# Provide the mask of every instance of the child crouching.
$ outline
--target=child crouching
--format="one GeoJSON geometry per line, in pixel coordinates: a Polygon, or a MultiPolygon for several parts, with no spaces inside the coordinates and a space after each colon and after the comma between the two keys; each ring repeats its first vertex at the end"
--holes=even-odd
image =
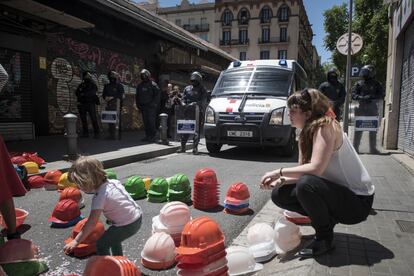
{"type": "Polygon", "coordinates": [[[88,220],[82,230],[73,241],[67,244],[64,248],[64,252],[68,254],[92,232],[100,217],[101,213],[111,222],[111,225],[97,242],[97,255],[108,255],[123,256],[122,241],[123,241],[137,233],[140,228],[142,219],[142,211],[139,205],[133,200],[119,180],[107,179],[102,163],[95,158],[83,156],[76,160],[69,171],[69,179],[78,185],[80,189],[86,193],[94,193],[92,201],[91,210],[88,220]]]}

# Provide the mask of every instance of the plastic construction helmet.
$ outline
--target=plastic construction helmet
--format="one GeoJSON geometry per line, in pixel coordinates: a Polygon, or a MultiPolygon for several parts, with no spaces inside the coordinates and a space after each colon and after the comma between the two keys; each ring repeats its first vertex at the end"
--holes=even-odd
{"type": "Polygon", "coordinates": [[[183,196],[187,195],[191,193],[191,185],[189,180],[187,176],[183,174],[176,174],[170,179],[169,184],[169,190],[168,192],[170,196],[170,194],[177,195],[183,195],[183,196]]]}
{"type": "Polygon", "coordinates": [[[274,239],[276,246],[276,253],[282,254],[290,251],[297,247],[301,241],[301,235],[299,227],[295,224],[287,220],[286,218],[282,217],[276,223],[274,229],[274,239]]]}
{"type": "Polygon", "coordinates": [[[166,200],[168,192],[168,182],[163,178],[154,178],[156,179],[152,180],[148,191],[148,198],[151,199],[152,197],[155,198],[165,199],[166,200]]]}
{"type": "Polygon", "coordinates": [[[141,253],[141,261],[142,265],[146,267],[151,269],[155,269],[159,270],[168,268],[174,265],[176,261],[175,260],[176,255],[175,250],[175,245],[174,241],[171,236],[165,233],[159,232],[161,233],[155,233],[147,240],[141,253]]]}
{"type": "Polygon", "coordinates": [[[133,176],[129,178],[128,179],[124,186],[126,190],[134,200],[140,199],[145,197],[146,195],[145,184],[142,178],[138,176],[133,176]]]}
{"type": "Polygon", "coordinates": [[[265,223],[256,223],[248,229],[247,240],[249,247],[250,252],[251,252],[256,260],[265,261],[270,259],[276,254],[275,247],[274,236],[274,232],[271,226],[265,223]]]}
{"type": "Polygon", "coordinates": [[[71,187],[78,188],[78,186],[74,183],[70,181],[69,182],[68,176],[68,172],[64,173],[60,176],[58,184],[58,188],[61,190],[71,187]]]}
{"type": "Polygon", "coordinates": [[[5,243],[0,246],[0,264],[8,263],[12,262],[21,261],[33,260],[38,258],[38,247],[29,240],[23,239],[11,239],[5,243]]]}
{"type": "Polygon", "coordinates": [[[226,259],[227,257],[228,264],[227,264],[229,271],[228,271],[230,275],[243,275],[259,271],[263,269],[263,265],[256,263],[254,257],[250,252],[248,248],[240,246],[231,246],[226,250],[227,254],[226,259]]]}
{"type": "Polygon", "coordinates": [[[51,216],[48,220],[50,222],[64,224],[68,223],[73,220],[80,216],[81,214],[78,203],[76,201],[69,199],[66,199],[59,201],[56,205],[51,216]]]}
{"type": "Polygon", "coordinates": [[[209,185],[217,185],[218,183],[216,174],[213,169],[208,168],[204,168],[197,171],[197,172],[194,179],[195,184],[199,183],[209,185]]]}
{"type": "Polygon", "coordinates": [[[329,69],[327,73],[327,77],[328,81],[332,81],[331,80],[337,81],[340,74],[338,69],[335,67],[333,67],[329,69]]]}
{"type": "Polygon", "coordinates": [[[60,194],[59,201],[66,199],[70,199],[78,203],[79,205],[82,201],[82,195],[80,190],[76,188],[70,187],[71,188],[64,189],[60,194]]]}
{"type": "MultiPolygon", "coordinates": [[[[99,238],[104,234],[105,230],[104,226],[99,220],[93,230],[83,241],[76,246],[73,252],[74,256],[79,257],[83,257],[88,256],[96,252],[96,243],[99,238]]],[[[77,225],[73,228],[71,236],[65,240],[65,244],[72,242],[83,228],[87,222],[88,218],[84,218],[76,224],[77,225]]]]}
{"type": "Polygon", "coordinates": [[[359,76],[365,79],[371,79],[375,77],[375,69],[373,65],[366,65],[362,67],[360,71],[359,76]]]}
{"type": "Polygon", "coordinates": [[[44,178],[42,176],[38,175],[34,176],[32,176],[28,178],[28,181],[30,188],[42,188],[45,184],[44,178]]]}
{"type": "Polygon", "coordinates": [[[239,182],[231,185],[227,191],[226,198],[225,197],[226,203],[226,204],[235,205],[241,205],[247,200],[250,198],[250,194],[247,185],[241,182],[239,182]]]}
{"type": "Polygon", "coordinates": [[[28,161],[25,157],[21,156],[15,156],[10,159],[13,164],[21,165],[26,162],[28,161]]]}
{"type": "Polygon", "coordinates": [[[219,259],[209,263],[205,265],[197,265],[185,263],[180,263],[176,266],[179,268],[177,275],[182,276],[206,275],[229,275],[223,273],[215,274],[225,268],[227,269],[227,262],[228,264],[226,257],[223,257],[219,259]]]}
{"type": "Polygon", "coordinates": [[[50,171],[45,174],[44,178],[45,186],[44,186],[46,190],[57,190],[58,186],[57,185],[62,174],[62,172],[58,170],[53,170],[55,171],[50,171]]]}
{"type": "Polygon", "coordinates": [[[109,169],[108,169],[106,170],[105,170],[107,178],[110,179],[117,179],[117,175],[116,174],[113,170],[109,169]]]}
{"type": "Polygon", "coordinates": [[[30,162],[26,162],[22,164],[26,169],[29,175],[30,174],[34,174],[39,173],[39,167],[35,162],[29,161],[30,162]]]}
{"type": "Polygon", "coordinates": [[[141,276],[141,272],[132,261],[123,256],[92,256],[88,261],[85,267],[85,269],[82,275],[87,276],[117,275],[122,276],[141,276]]]}
{"type": "Polygon", "coordinates": [[[284,210],[283,214],[287,220],[288,220],[296,224],[309,224],[311,223],[311,219],[307,216],[302,215],[298,213],[292,211],[284,210]]]}
{"type": "Polygon", "coordinates": [[[178,201],[173,201],[175,202],[170,202],[164,205],[160,211],[160,214],[152,219],[153,223],[153,232],[164,232],[170,234],[176,234],[180,233],[181,235],[182,230],[187,223],[191,220],[191,215],[189,207],[185,204],[178,201]]]}
{"type": "Polygon", "coordinates": [[[208,251],[214,252],[214,249],[219,248],[224,244],[224,236],[218,224],[212,219],[206,216],[202,216],[192,220],[185,225],[182,232],[181,241],[181,246],[176,249],[176,252],[181,255],[193,255],[211,253],[208,251]]]}
{"type": "Polygon", "coordinates": [[[148,81],[150,79],[151,75],[150,71],[146,69],[142,69],[140,73],[141,80],[146,81],[148,81]]]}
{"type": "MultiPolygon", "coordinates": [[[[45,262],[35,259],[33,260],[24,261],[20,262],[16,262],[1,264],[0,269],[1,267],[6,275],[39,275],[44,273],[48,271],[49,269],[46,263],[45,262]]],[[[1,272],[1,268],[0,271],[0,275],[2,275],[1,272]]]]}

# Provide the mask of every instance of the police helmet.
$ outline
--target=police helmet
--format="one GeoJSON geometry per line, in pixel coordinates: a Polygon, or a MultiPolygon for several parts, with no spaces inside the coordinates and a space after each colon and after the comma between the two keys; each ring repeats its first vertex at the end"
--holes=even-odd
{"type": "Polygon", "coordinates": [[[375,76],[375,69],[373,65],[366,65],[361,68],[359,76],[365,78],[374,78],[375,76]]]}
{"type": "Polygon", "coordinates": [[[195,81],[200,83],[202,81],[202,77],[201,73],[200,73],[196,71],[191,74],[190,81],[195,81]]]}
{"type": "Polygon", "coordinates": [[[146,69],[142,69],[140,73],[140,76],[142,80],[148,80],[151,76],[151,75],[150,71],[146,69]]]}

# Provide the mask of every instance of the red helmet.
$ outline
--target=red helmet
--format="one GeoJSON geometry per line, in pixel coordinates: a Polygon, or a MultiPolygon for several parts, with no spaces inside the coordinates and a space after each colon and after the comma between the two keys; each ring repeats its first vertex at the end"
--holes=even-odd
{"type": "Polygon", "coordinates": [[[43,177],[39,175],[35,175],[37,176],[32,176],[28,178],[28,181],[30,188],[40,188],[44,186],[45,182],[43,177]]]}
{"type": "Polygon", "coordinates": [[[79,204],[80,203],[82,199],[82,195],[79,189],[71,187],[64,189],[60,194],[59,202],[60,201],[65,199],[69,199],[73,200],[79,204]]]}
{"type": "MultiPolygon", "coordinates": [[[[86,237],[82,242],[77,245],[73,252],[76,257],[84,257],[92,254],[96,252],[96,243],[98,239],[102,236],[105,231],[104,225],[99,221],[98,221],[93,230],[91,234],[86,237]]],[[[81,230],[82,230],[88,219],[89,218],[85,218],[78,222],[74,228],[70,237],[65,240],[65,244],[67,244],[74,240],[81,230]]]]}
{"type": "Polygon", "coordinates": [[[41,166],[46,163],[45,160],[38,156],[37,153],[23,153],[22,156],[25,157],[27,161],[31,161],[36,163],[39,166],[41,166]]]}
{"type": "Polygon", "coordinates": [[[21,165],[26,162],[28,161],[25,157],[21,156],[15,156],[11,158],[11,162],[14,164],[21,165]]]}
{"type": "Polygon", "coordinates": [[[56,223],[64,224],[69,222],[80,216],[81,214],[78,203],[73,200],[69,199],[65,199],[60,201],[56,204],[51,217],[49,217],[48,221],[56,223]]]}
{"type": "Polygon", "coordinates": [[[226,198],[226,200],[225,198],[227,204],[236,205],[240,205],[251,197],[247,185],[241,182],[239,182],[231,185],[227,191],[226,198]]]}
{"type": "Polygon", "coordinates": [[[46,173],[44,177],[44,181],[49,184],[53,184],[57,185],[62,174],[62,172],[58,170],[54,170],[46,173]]]}
{"type": "Polygon", "coordinates": [[[198,170],[195,176],[194,181],[195,183],[212,184],[216,184],[218,183],[216,174],[213,169],[207,168],[202,169],[198,170]]]}

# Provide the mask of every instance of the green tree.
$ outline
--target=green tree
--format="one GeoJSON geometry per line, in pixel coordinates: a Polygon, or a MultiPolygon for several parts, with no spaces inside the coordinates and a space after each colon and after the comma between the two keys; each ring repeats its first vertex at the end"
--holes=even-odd
{"type": "MultiPolygon", "coordinates": [[[[362,50],[357,54],[352,57],[352,64],[371,64],[375,66],[378,80],[384,84],[386,77],[387,58],[388,36],[388,15],[387,6],[383,5],[383,1],[377,0],[355,0],[355,8],[353,20],[353,27],[352,31],[361,35],[363,39],[364,43],[362,50]]],[[[345,73],[346,69],[346,56],[339,53],[336,49],[336,43],[340,36],[348,31],[348,9],[345,3],[340,6],[334,6],[330,9],[324,12],[324,25],[326,36],[324,40],[325,48],[332,52],[332,61],[338,68],[341,72],[345,73]]]]}

